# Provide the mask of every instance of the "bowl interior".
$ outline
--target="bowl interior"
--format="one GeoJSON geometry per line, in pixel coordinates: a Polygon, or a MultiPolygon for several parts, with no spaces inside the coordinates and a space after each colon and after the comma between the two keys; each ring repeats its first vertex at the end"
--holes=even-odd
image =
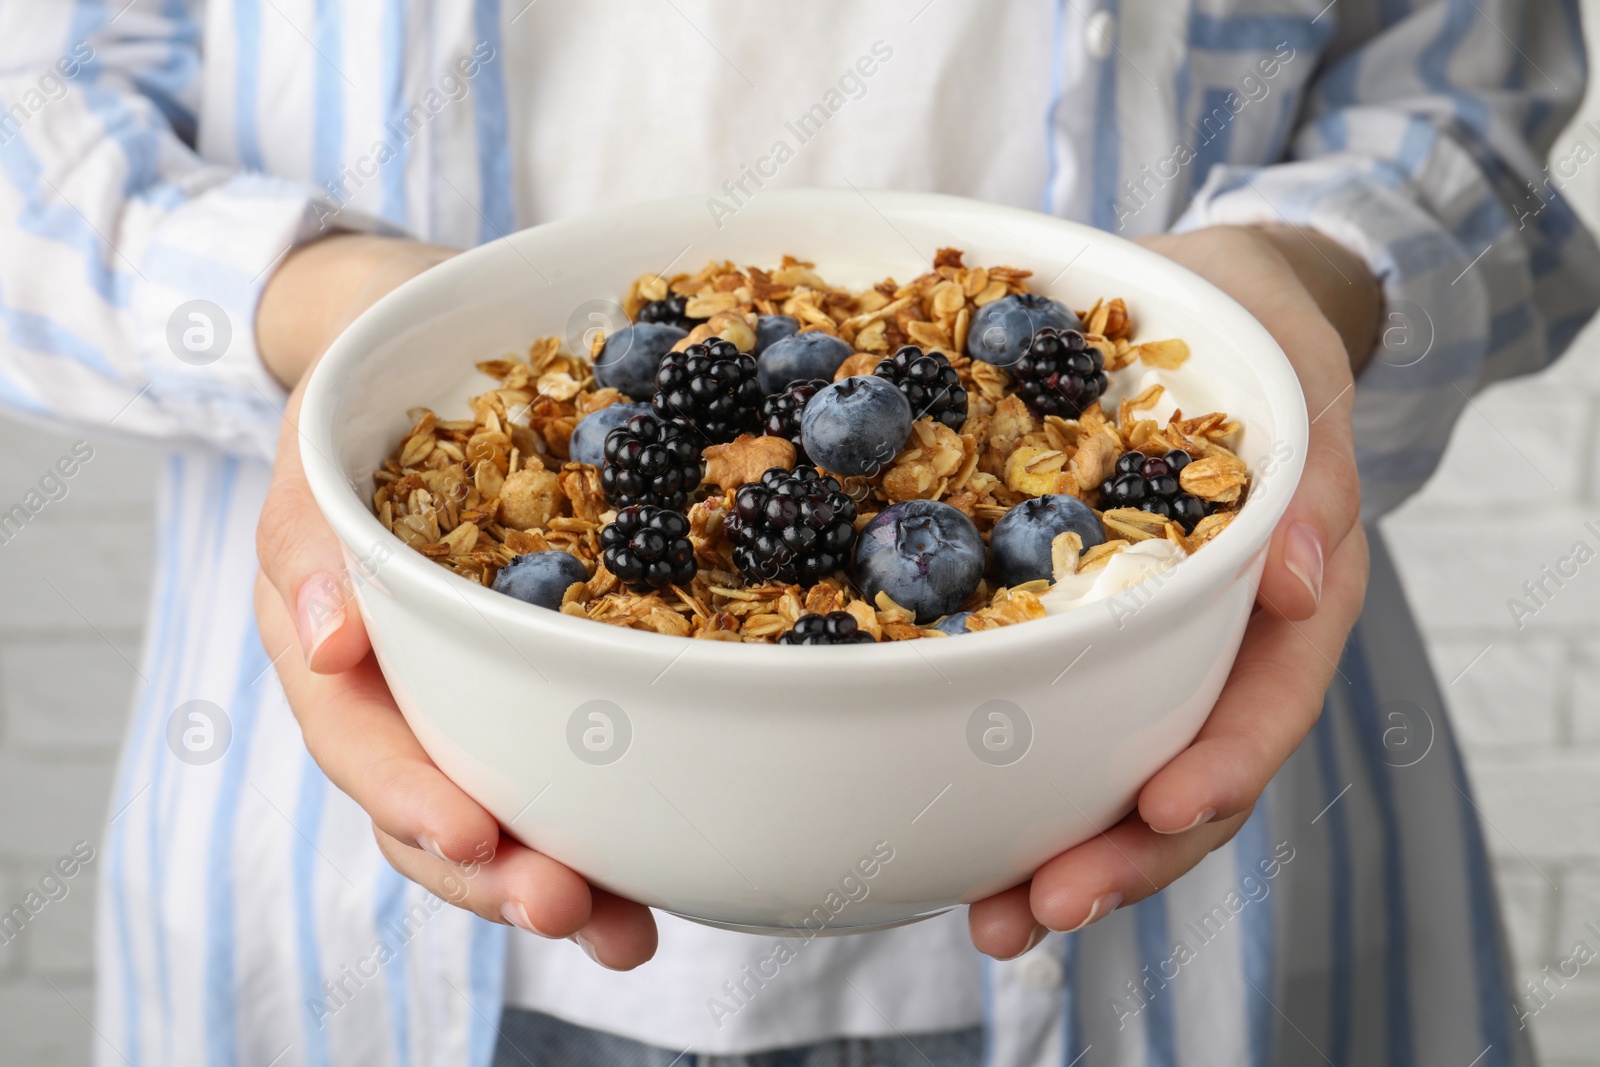
{"type": "MultiPolygon", "coordinates": [[[[1219,580],[1237,573],[1264,544],[1299,478],[1307,418],[1296,378],[1277,344],[1249,314],[1207,282],[1152,252],[1089,227],[1017,209],[928,194],[803,190],[764,192],[731,217],[714,222],[701,201],[675,199],[537,227],[465,253],[399,288],[356,321],[321,362],[308,389],[301,429],[308,474],[320,505],[353,551],[392,538],[369,513],[372,475],[409,427],[408,409],[428,405],[448,419],[467,412],[466,398],[493,385],[473,364],[482,360],[523,354],[535,338],[560,334],[571,348],[587,352],[586,331],[624,326],[619,300],[639,274],[697,270],[712,258],[762,266],[776,265],[785,254],[810,261],[831,284],[868,285],[890,276],[903,283],[928,269],[937,248],[959,247],[970,265],[1010,265],[1033,270],[1032,288],[1082,310],[1101,298],[1124,297],[1137,326],[1135,341],[1182,337],[1193,353],[1184,367],[1164,373],[1191,416],[1220,409],[1244,423],[1239,451],[1256,478],[1247,504],[1225,534],[1182,567],[1186,580],[1167,583],[1157,596],[1174,596],[1209,570],[1219,580]]],[[[438,580],[467,584],[393,542],[403,568],[432,570],[438,580]]],[[[1027,630],[1068,620],[1080,611],[1031,624],[1027,630]]]]}

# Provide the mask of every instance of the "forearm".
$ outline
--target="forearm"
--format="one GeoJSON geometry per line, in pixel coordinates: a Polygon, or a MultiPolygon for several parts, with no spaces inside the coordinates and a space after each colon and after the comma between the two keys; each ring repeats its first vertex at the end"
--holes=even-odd
{"type": "Polygon", "coordinates": [[[1316,230],[1273,223],[1254,227],[1290,265],[1296,276],[1343,341],[1350,358],[1352,372],[1358,375],[1371,357],[1382,321],[1384,298],[1381,286],[1363,259],[1340,243],[1316,230]]]}
{"type": "Polygon", "coordinates": [[[406,280],[454,254],[454,250],[409,240],[342,232],[298,247],[287,255],[266,283],[256,313],[256,343],[266,368],[285,387],[292,388],[345,327],[364,309],[406,280]]]}

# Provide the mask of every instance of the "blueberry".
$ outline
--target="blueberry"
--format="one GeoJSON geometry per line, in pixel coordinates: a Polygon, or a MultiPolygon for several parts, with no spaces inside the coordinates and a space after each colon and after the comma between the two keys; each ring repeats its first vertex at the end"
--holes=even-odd
{"type": "Polygon", "coordinates": [[[979,586],[985,566],[985,546],[977,529],[964,513],[945,503],[917,499],[887,507],[865,526],[859,535],[855,559],[856,576],[867,599],[872,602],[880,591],[915,614],[918,624],[927,624],[958,609],[979,586]]]}
{"type": "Polygon", "coordinates": [[[609,336],[595,363],[594,373],[596,384],[602,387],[616,388],[631,399],[649,401],[655,390],[655,380],[661,357],[688,333],[675,325],[657,323],[634,323],[609,336]]]}
{"type": "Polygon", "coordinates": [[[582,562],[575,556],[565,551],[551,550],[524,554],[516,557],[498,571],[492,585],[493,589],[533,605],[553,610],[559,609],[566,590],[576,582],[587,582],[590,576],[582,562]]]}
{"type": "Polygon", "coordinates": [[[758,356],[775,343],[799,333],[800,324],[795,318],[785,315],[763,315],[758,317],[754,353],[758,356]]]}
{"type": "Polygon", "coordinates": [[[831,381],[840,365],[853,354],[853,348],[838,337],[819,331],[812,330],[776,340],[763,350],[758,342],[758,378],[763,391],[768,394],[779,392],[793,381],[819,378],[831,381]]]}
{"type": "Polygon", "coordinates": [[[970,632],[967,627],[967,621],[972,613],[967,611],[962,611],[947,616],[938,622],[934,624],[933,628],[949,635],[963,635],[970,632]]]}
{"type": "Polygon", "coordinates": [[[650,403],[635,402],[613,404],[593,412],[578,422],[571,436],[568,448],[570,460],[599,467],[603,461],[603,452],[606,435],[613,429],[624,424],[635,415],[651,413],[653,409],[650,403]]]}
{"type": "Polygon", "coordinates": [[[876,376],[853,376],[826,386],[807,402],[800,427],[804,450],[813,463],[831,472],[846,475],[872,474],[889,463],[900,452],[910,434],[914,416],[909,403],[895,384],[876,376]]]}
{"type": "Polygon", "coordinates": [[[1077,498],[1067,495],[1048,495],[1027,500],[1010,509],[996,524],[991,533],[990,546],[995,576],[1000,582],[1009,587],[1040,579],[1053,581],[1052,542],[1061,533],[1070,531],[1078,534],[1085,550],[1104,542],[1103,527],[1094,511],[1077,498]]]}
{"type": "Polygon", "coordinates": [[[967,336],[966,353],[970,358],[1005,367],[1011,366],[1021,357],[1023,346],[1042,328],[1081,330],[1081,322],[1073,312],[1058,302],[1036,294],[1024,293],[1007,296],[984,305],[973,315],[967,336]]]}

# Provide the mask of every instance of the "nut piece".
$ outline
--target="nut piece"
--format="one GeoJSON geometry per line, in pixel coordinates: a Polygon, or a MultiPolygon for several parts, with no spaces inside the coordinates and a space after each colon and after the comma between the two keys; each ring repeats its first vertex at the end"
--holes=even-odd
{"type": "Polygon", "coordinates": [[[1014,491],[1032,496],[1055,494],[1076,494],[1076,479],[1064,470],[1068,460],[1065,452],[1032,446],[1022,446],[1013,451],[1007,461],[1005,472],[1005,485],[1014,491]]]}
{"type": "Polygon", "coordinates": [[[735,489],[742,485],[757,481],[766,470],[775,467],[791,470],[796,466],[796,452],[792,442],[778,437],[743,434],[732,442],[709,446],[703,452],[706,466],[705,481],[726,490],[735,489]]]}
{"type": "Polygon", "coordinates": [[[521,470],[505,478],[500,495],[500,508],[501,522],[506,526],[521,530],[530,530],[545,526],[560,513],[563,497],[556,474],[543,470],[521,470]]]}
{"type": "Polygon", "coordinates": [[[750,323],[738,312],[716,312],[705,325],[710,327],[710,333],[726,341],[731,341],[739,352],[755,352],[755,331],[750,329],[750,323]]]}
{"type": "Polygon", "coordinates": [[[1059,581],[1076,573],[1083,550],[1083,542],[1081,536],[1073,531],[1064,531],[1051,541],[1051,552],[1053,581],[1059,581]]]}
{"type": "Polygon", "coordinates": [[[1182,489],[1203,500],[1230,504],[1238,501],[1248,480],[1248,471],[1242,461],[1229,453],[1218,453],[1194,461],[1180,470],[1179,481],[1182,489]]]}
{"type": "Polygon", "coordinates": [[[1074,475],[1080,495],[1098,486],[1112,474],[1119,452],[1116,443],[1106,434],[1097,433],[1081,438],[1077,452],[1073,456],[1069,468],[1074,475]]]}

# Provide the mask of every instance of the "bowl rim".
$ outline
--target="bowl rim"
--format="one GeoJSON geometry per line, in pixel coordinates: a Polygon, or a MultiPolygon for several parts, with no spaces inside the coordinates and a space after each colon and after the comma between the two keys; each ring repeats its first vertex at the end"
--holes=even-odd
{"type": "MultiPolygon", "coordinates": [[[[534,226],[464,251],[399,286],[361,314],[336,339],[313,370],[304,392],[297,434],[305,476],[315,502],[349,554],[361,559],[357,544],[391,549],[381,564],[382,584],[415,608],[448,613],[464,602],[507,641],[518,635],[548,641],[597,641],[620,653],[664,654],[679,649],[674,661],[693,648],[714,667],[757,666],[765,670],[784,662],[815,670],[818,656],[889,666],[917,663],[930,667],[943,658],[1003,652],[1006,647],[1053,646],[1106,631],[1110,618],[1094,604],[1020,625],[961,635],[961,640],[881,642],[874,645],[802,646],[697,640],[596,622],[527,604],[456,575],[414,551],[381,524],[362,494],[338,466],[338,400],[370,351],[419,324],[418,294],[465,279],[522,245],[587,227],[617,227],[688,207],[703,211],[703,197],[678,197],[632,204],[534,226]]],[[[1246,357],[1246,370],[1256,381],[1277,424],[1274,437],[1290,448],[1271,478],[1259,479],[1239,516],[1203,551],[1187,558],[1152,589],[1136,614],[1141,626],[1157,624],[1235,579],[1265,546],[1286,509],[1303,471],[1309,428],[1307,408],[1293,366],[1264,326],[1218,287],[1176,263],[1116,235],[1074,221],[1029,210],[942,194],[878,191],[804,188],[765,191],[747,206],[765,212],[869,209],[890,219],[897,213],[938,211],[959,223],[979,220],[1054,229],[1065,239],[1117,247],[1120,253],[1142,261],[1154,289],[1167,281],[1201,291],[1210,315],[1246,357]]],[[[476,353],[474,361],[496,356],[476,353]]]]}

